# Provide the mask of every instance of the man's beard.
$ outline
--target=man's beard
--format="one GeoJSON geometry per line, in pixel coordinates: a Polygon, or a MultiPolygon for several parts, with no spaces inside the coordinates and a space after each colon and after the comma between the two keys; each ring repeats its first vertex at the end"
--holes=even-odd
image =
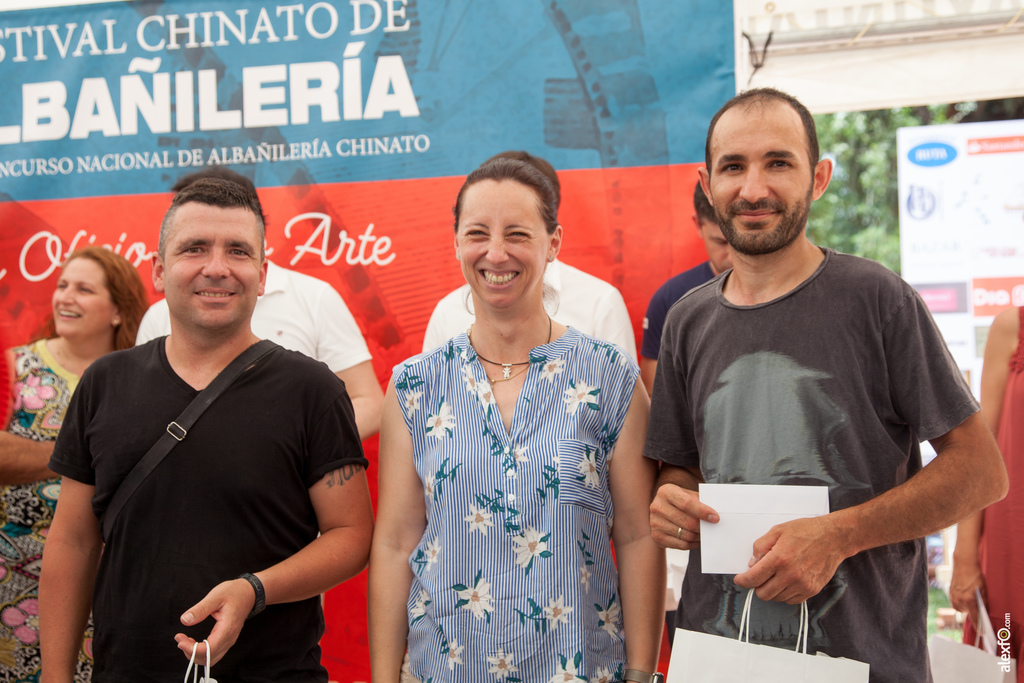
{"type": "Polygon", "coordinates": [[[753,203],[743,200],[735,201],[727,206],[725,212],[716,210],[716,216],[724,236],[732,248],[739,253],[749,256],[754,256],[770,254],[783,249],[793,243],[803,232],[807,223],[813,194],[809,191],[804,201],[796,204],[788,211],[785,204],[779,200],[763,199],[753,203]],[[775,228],[770,230],[757,230],[741,233],[733,223],[737,213],[762,210],[781,212],[779,222],[775,228]]]}

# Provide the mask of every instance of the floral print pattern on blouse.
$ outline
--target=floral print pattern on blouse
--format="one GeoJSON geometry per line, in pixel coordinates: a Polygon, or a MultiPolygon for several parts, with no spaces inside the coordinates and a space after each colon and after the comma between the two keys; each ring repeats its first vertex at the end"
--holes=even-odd
{"type": "Polygon", "coordinates": [[[635,387],[638,368],[621,350],[570,328],[561,338],[532,350],[522,392],[517,400],[509,431],[505,428],[484,369],[464,333],[435,350],[397,366],[392,377],[413,443],[414,464],[423,486],[428,526],[409,560],[414,579],[408,597],[410,672],[424,683],[453,680],[519,683],[526,681],[618,681],[625,667],[625,646],[617,575],[611,553],[610,532],[614,512],[608,484],[608,466],[635,387]]]}
{"type": "MultiPolygon", "coordinates": [[[[38,579],[44,543],[51,523],[60,488],[60,478],[50,478],[28,484],[0,486],[0,553],[3,563],[0,569],[0,680],[39,681],[41,667],[38,620],[38,579]]],[[[14,367],[14,397],[12,417],[7,427],[9,433],[35,441],[52,441],[56,439],[72,394],[79,378],[62,368],[46,347],[44,339],[31,344],[13,349],[14,367]]],[[[84,683],[92,679],[92,626],[91,619],[79,653],[75,681],[84,683]]]]}

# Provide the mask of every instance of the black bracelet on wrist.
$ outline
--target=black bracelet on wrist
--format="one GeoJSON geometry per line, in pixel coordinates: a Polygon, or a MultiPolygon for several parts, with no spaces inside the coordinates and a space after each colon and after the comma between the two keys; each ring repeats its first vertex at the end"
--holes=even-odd
{"type": "Polygon", "coordinates": [[[265,589],[260,579],[251,573],[243,573],[237,578],[246,580],[252,587],[255,593],[255,602],[253,608],[245,619],[248,619],[262,612],[266,608],[265,597],[265,589]]]}

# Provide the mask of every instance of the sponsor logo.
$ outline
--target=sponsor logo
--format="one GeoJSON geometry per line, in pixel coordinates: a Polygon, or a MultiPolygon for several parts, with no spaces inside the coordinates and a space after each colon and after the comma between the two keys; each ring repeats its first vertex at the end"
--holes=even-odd
{"type": "Polygon", "coordinates": [[[969,139],[967,143],[967,154],[971,155],[980,154],[1006,153],[1017,152],[1024,152],[1024,136],[1020,135],[1003,137],[989,138],[969,139]]]}
{"type": "Polygon", "coordinates": [[[919,220],[923,220],[929,218],[934,212],[937,205],[937,200],[935,194],[929,189],[925,187],[917,185],[909,185],[906,206],[908,214],[913,218],[919,220]]]}
{"type": "Polygon", "coordinates": [[[916,165],[927,167],[932,167],[944,165],[953,161],[957,157],[957,152],[955,148],[945,143],[937,142],[928,142],[913,147],[908,153],[908,160],[916,165]]]}
{"type": "Polygon", "coordinates": [[[929,309],[933,314],[946,313],[967,313],[967,283],[961,282],[959,283],[925,284],[912,285],[919,293],[929,309]]]}
{"type": "Polygon", "coordinates": [[[1022,255],[1021,250],[1015,246],[994,246],[992,247],[983,247],[979,249],[979,252],[989,258],[1016,258],[1022,255]]]}
{"type": "Polygon", "coordinates": [[[1024,306],[1024,277],[1016,277],[1012,278],[985,278],[972,280],[972,303],[975,316],[993,316],[1008,308],[1024,306]]]}
{"type": "Polygon", "coordinates": [[[939,240],[915,242],[911,242],[908,246],[910,252],[916,254],[954,254],[959,255],[962,250],[963,246],[960,241],[953,239],[939,240]]]}

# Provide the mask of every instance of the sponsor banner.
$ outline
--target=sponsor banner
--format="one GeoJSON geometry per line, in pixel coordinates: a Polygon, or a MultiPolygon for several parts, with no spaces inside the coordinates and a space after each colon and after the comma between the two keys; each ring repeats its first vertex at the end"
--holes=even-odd
{"type": "Polygon", "coordinates": [[[900,235],[902,277],[913,283],[951,283],[915,285],[933,313],[957,363],[970,376],[975,393],[979,393],[985,334],[993,316],[1008,307],[1024,305],[1024,231],[1020,230],[1024,220],[1024,154],[1024,120],[903,128],[897,131],[900,235]]]}
{"type": "MultiPolygon", "coordinates": [[[[463,281],[452,251],[452,203],[465,175],[497,151],[522,148],[547,159],[560,171],[564,236],[562,260],[620,287],[637,332],[650,297],[665,279],[706,259],[692,223],[692,197],[708,123],[718,107],[734,93],[733,20],[731,6],[687,0],[561,0],[485,3],[468,0],[360,0],[284,3],[231,0],[143,1],[0,13],[0,69],[5,87],[0,109],[0,330],[9,345],[34,339],[50,314],[49,303],[62,260],[76,247],[99,243],[127,256],[149,283],[159,224],[170,200],[169,188],[181,175],[222,164],[255,180],[268,217],[268,255],[275,263],[319,277],[340,291],[367,339],[378,378],[386,382],[392,367],[420,350],[425,327],[436,301],[463,281]]],[[[324,660],[333,681],[369,681],[364,576],[327,594],[324,660]]],[[[376,441],[366,444],[375,481],[376,441]]]]}

